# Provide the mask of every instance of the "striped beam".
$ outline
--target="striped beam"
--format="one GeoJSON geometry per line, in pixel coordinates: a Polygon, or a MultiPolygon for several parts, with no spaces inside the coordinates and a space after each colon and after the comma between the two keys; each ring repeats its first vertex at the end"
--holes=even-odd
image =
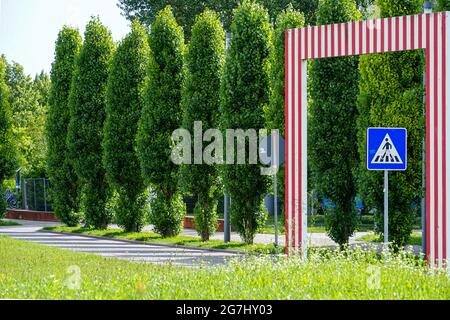
{"type": "Polygon", "coordinates": [[[292,29],[286,32],[286,108],[285,112],[286,128],[286,234],[287,254],[306,256],[307,246],[307,210],[308,206],[307,185],[307,60],[325,58],[426,49],[426,155],[426,225],[427,241],[426,256],[431,265],[444,266],[450,254],[450,237],[447,232],[450,228],[450,216],[446,200],[450,198],[450,191],[447,187],[447,182],[450,178],[450,155],[446,147],[447,138],[450,134],[449,129],[446,124],[450,122],[450,112],[445,111],[450,102],[450,79],[446,71],[450,55],[447,47],[450,42],[450,31],[449,12],[395,17],[292,29]]]}

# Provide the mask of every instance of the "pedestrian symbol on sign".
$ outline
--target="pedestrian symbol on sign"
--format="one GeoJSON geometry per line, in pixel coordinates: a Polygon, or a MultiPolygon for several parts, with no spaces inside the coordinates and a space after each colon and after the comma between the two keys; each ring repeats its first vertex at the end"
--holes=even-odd
{"type": "Polygon", "coordinates": [[[372,161],[370,162],[373,164],[391,163],[394,164],[403,164],[403,161],[400,156],[398,152],[389,135],[388,133],[380,145],[380,146],[372,161]]]}

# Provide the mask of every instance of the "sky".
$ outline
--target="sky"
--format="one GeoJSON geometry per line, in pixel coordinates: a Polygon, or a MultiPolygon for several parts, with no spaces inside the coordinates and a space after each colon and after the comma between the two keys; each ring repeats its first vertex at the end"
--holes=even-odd
{"type": "Polygon", "coordinates": [[[26,73],[33,76],[43,70],[49,74],[54,57],[54,46],[59,30],[66,24],[78,28],[82,34],[88,21],[92,15],[98,15],[103,23],[111,30],[114,41],[120,41],[129,31],[129,22],[121,15],[121,11],[117,6],[117,0],[0,0],[0,55],[4,53],[9,61],[15,61],[22,65],[26,73]]]}

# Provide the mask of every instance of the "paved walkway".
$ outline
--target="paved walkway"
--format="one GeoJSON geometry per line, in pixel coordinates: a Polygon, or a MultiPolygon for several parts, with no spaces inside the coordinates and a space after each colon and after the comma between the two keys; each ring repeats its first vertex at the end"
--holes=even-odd
{"type": "Polygon", "coordinates": [[[218,252],[153,245],[137,244],[122,241],[97,239],[90,237],[78,235],[62,235],[48,232],[40,231],[43,227],[59,225],[54,223],[18,221],[22,226],[0,227],[0,235],[5,235],[20,240],[30,241],[49,246],[63,249],[96,254],[105,257],[110,257],[134,261],[158,264],[166,264],[170,263],[175,265],[192,266],[197,266],[203,264],[216,265],[225,263],[228,259],[241,256],[234,253],[218,252]]]}

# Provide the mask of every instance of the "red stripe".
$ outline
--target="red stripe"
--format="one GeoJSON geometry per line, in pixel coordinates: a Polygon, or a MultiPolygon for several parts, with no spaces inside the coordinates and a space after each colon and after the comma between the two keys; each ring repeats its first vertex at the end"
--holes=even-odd
{"type": "MultiPolygon", "coordinates": [[[[428,263],[431,263],[430,259],[431,247],[431,222],[430,218],[431,214],[430,209],[430,204],[431,199],[430,186],[431,186],[430,181],[431,175],[430,164],[431,144],[430,146],[431,128],[430,118],[431,104],[431,89],[429,85],[427,85],[426,88],[426,143],[426,214],[426,235],[427,239],[426,244],[426,254],[428,263]]],[[[430,76],[431,66],[430,62],[431,58],[430,47],[430,18],[428,14],[426,17],[426,82],[430,85],[430,76]]]]}
{"type": "Polygon", "coordinates": [[[438,242],[438,236],[439,228],[438,217],[439,209],[437,206],[439,198],[439,194],[438,189],[439,188],[438,179],[439,174],[438,159],[439,155],[438,150],[438,123],[439,119],[438,110],[438,73],[437,71],[439,67],[438,62],[438,50],[437,46],[438,42],[438,22],[437,13],[434,16],[434,41],[433,45],[435,49],[434,50],[434,93],[433,97],[434,103],[434,154],[434,174],[435,178],[434,183],[434,191],[435,209],[434,214],[435,218],[434,229],[435,245],[434,249],[435,253],[435,261],[438,257],[438,251],[439,247],[438,242]]]}
{"type": "Polygon", "coordinates": [[[310,28],[305,28],[304,31],[305,36],[304,43],[304,55],[305,59],[309,59],[308,54],[308,45],[309,47],[308,38],[308,29],[310,28]]]}
{"type": "Polygon", "coordinates": [[[410,42],[411,40],[411,46],[410,46],[412,50],[416,49],[415,42],[415,16],[411,16],[410,20],[411,22],[410,28],[411,32],[410,31],[411,37],[410,42]]]}
{"type": "Polygon", "coordinates": [[[335,55],[335,45],[334,41],[335,37],[335,33],[334,35],[335,29],[334,24],[332,24],[331,27],[331,56],[334,57],[335,55]]]}
{"type": "Polygon", "coordinates": [[[366,52],[364,53],[371,53],[370,50],[370,36],[371,32],[370,27],[370,21],[366,21],[366,52]]]}
{"type": "Polygon", "coordinates": [[[342,54],[342,24],[338,24],[338,44],[337,48],[338,48],[337,56],[341,56],[342,54]]]}
{"type": "MultiPolygon", "coordinates": [[[[290,179],[292,182],[291,192],[292,196],[292,216],[294,216],[296,203],[295,176],[295,159],[296,147],[295,124],[296,111],[295,100],[295,84],[296,86],[295,77],[295,63],[296,65],[295,56],[295,42],[296,40],[294,34],[292,34],[292,58],[291,73],[292,71],[291,80],[292,85],[291,102],[291,114],[292,112],[291,127],[292,133],[291,137],[292,159],[291,157],[292,171],[290,174],[290,179]]],[[[294,221],[292,221],[291,224],[292,229],[294,229],[294,221]]],[[[289,232],[293,232],[290,229],[289,232]]]]}
{"type": "Polygon", "coordinates": [[[381,20],[381,28],[380,33],[381,37],[380,42],[381,49],[380,47],[380,52],[385,52],[385,46],[384,44],[385,40],[384,36],[385,26],[385,20],[383,17],[381,20]]]}
{"type": "Polygon", "coordinates": [[[447,258],[446,256],[447,244],[446,215],[447,215],[446,206],[446,14],[442,14],[442,94],[442,99],[443,103],[442,108],[442,125],[443,131],[442,144],[443,150],[442,161],[443,165],[442,172],[443,204],[443,225],[442,229],[443,247],[443,258],[444,262],[447,258]]]}
{"type": "MultiPolygon", "coordinates": [[[[288,114],[289,110],[289,92],[288,88],[289,84],[289,46],[288,48],[289,40],[289,31],[286,31],[285,34],[285,132],[286,146],[288,146],[285,150],[285,157],[286,161],[285,168],[285,230],[289,230],[289,202],[290,200],[288,196],[289,194],[289,160],[289,120],[288,114]]],[[[284,243],[288,244],[288,232],[285,233],[286,242],[284,243]]],[[[288,254],[288,245],[286,245],[285,249],[285,253],[288,254]]]]}
{"type": "Polygon", "coordinates": [[[350,25],[348,24],[346,24],[345,29],[345,56],[348,56],[349,54],[349,31],[350,25]]]}
{"type": "Polygon", "coordinates": [[[407,17],[405,16],[403,16],[403,46],[403,50],[407,50],[407,17]]]}
{"type": "Polygon", "coordinates": [[[322,58],[322,33],[324,28],[321,26],[319,26],[318,29],[318,58],[322,58]]]}
{"type": "Polygon", "coordinates": [[[395,46],[394,50],[397,51],[399,50],[400,42],[400,38],[399,17],[395,17],[396,30],[395,35],[395,46]]]}
{"type": "Polygon", "coordinates": [[[422,49],[423,47],[423,43],[422,39],[423,35],[423,29],[422,31],[423,26],[422,17],[423,17],[422,15],[418,15],[418,48],[422,49]]]}
{"type": "Polygon", "coordinates": [[[311,27],[311,58],[315,58],[315,28],[317,27],[313,27],[312,29],[311,27]]]}
{"type": "Polygon", "coordinates": [[[378,36],[378,25],[377,20],[373,20],[374,25],[373,26],[373,52],[378,52],[377,44],[378,36]]]}
{"type": "Polygon", "coordinates": [[[354,22],[352,22],[352,50],[351,48],[352,55],[355,55],[356,53],[356,34],[355,36],[356,30],[356,23],[354,22]]]}
{"type": "Polygon", "coordinates": [[[392,52],[392,19],[390,16],[388,19],[388,52],[392,52]]]}
{"type": "Polygon", "coordinates": [[[359,53],[360,55],[364,54],[363,49],[362,51],[363,45],[362,47],[363,41],[363,22],[361,21],[359,21],[359,53]]]}
{"type": "Polygon", "coordinates": [[[324,52],[325,50],[324,56],[327,57],[328,57],[328,31],[330,26],[328,25],[326,25],[325,28],[325,33],[324,31],[325,39],[325,48],[324,52]]]}

